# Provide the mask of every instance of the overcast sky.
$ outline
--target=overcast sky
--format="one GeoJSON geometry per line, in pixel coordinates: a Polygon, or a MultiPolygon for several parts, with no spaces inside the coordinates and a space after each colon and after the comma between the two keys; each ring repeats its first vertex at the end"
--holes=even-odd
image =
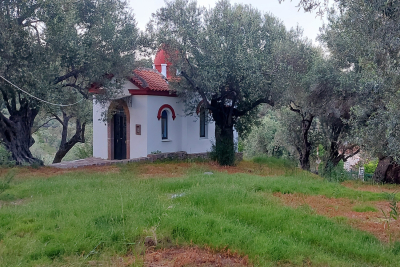
{"type": "MultiPolygon", "coordinates": [[[[315,44],[315,39],[319,32],[319,28],[322,26],[323,22],[320,17],[317,17],[315,13],[306,13],[296,7],[298,0],[291,1],[287,0],[281,4],[279,4],[278,0],[231,0],[231,3],[240,3],[249,4],[264,12],[269,12],[282,20],[288,29],[300,25],[304,30],[304,35],[311,39],[315,44]]],[[[130,6],[133,10],[140,30],[144,30],[146,25],[150,19],[152,13],[164,5],[164,0],[128,0],[130,6]]],[[[207,7],[214,7],[216,0],[197,0],[199,5],[207,7]]]]}

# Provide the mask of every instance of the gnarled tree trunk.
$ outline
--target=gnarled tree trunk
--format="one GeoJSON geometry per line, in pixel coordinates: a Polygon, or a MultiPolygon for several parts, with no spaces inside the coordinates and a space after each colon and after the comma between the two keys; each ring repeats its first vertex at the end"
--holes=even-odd
{"type": "Polygon", "coordinates": [[[30,147],[34,144],[34,140],[32,137],[31,133],[34,120],[38,113],[38,110],[30,108],[26,103],[20,106],[19,110],[13,109],[8,109],[13,111],[9,118],[5,117],[1,112],[0,115],[0,134],[2,142],[8,151],[11,152],[13,160],[15,160],[17,165],[28,164],[38,164],[43,165],[43,162],[41,160],[34,158],[30,151],[30,147]]]}
{"type": "Polygon", "coordinates": [[[310,162],[309,158],[311,153],[312,145],[309,141],[308,136],[314,117],[315,116],[311,114],[303,111],[300,107],[293,103],[292,102],[289,106],[290,110],[297,113],[301,116],[302,120],[301,122],[302,138],[302,145],[301,147],[297,147],[297,150],[299,154],[299,161],[302,169],[305,170],[310,171],[310,162]]]}
{"type": "Polygon", "coordinates": [[[233,165],[235,160],[234,142],[233,131],[233,124],[234,120],[233,115],[233,106],[226,106],[221,102],[214,99],[211,101],[211,105],[214,109],[212,113],[213,118],[215,122],[215,137],[216,141],[215,146],[215,154],[216,158],[220,165],[233,165]]]}
{"type": "Polygon", "coordinates": [[[380,158],[379,157],[379,162],[373,176],[374,181],[381,183],[393,183],[400,184],[400,165],[393,161],[393,159],[394,158],[385,156],[380,158]]]}
{"type": "Polygon", "coordinates": [[[233,134],[233,126],[227,127],[220,127],[222,126],[216,124],[215,131],[215,137],[216,141],[215,148],[215,154],[216,152],[218,162],[222,165],[233,165],[235,161],[234,139],[233,134]]]}
{"type": "Polygon", "coordinates": [[[311,116],[310,120],[302,120],[302,125],[303,147],[302,152],[300,155],[300,160],[301,168],[304,170],[310,171],[310,162],[309,158],[311,153],[312,144],[309,142],[308,138],[308,134],[313,118],[313,116],[311,116]]]}
{"type": "Polygon", "coordinates": [[[58,150],[54,158],[53,163],[58,163],[62,161],[62,160],[68,152],[72,149],[74,145],[78,143],[78,142],[83,143],[85,142],[84,134],[85,130],[85,123],[81,124],[80,120],[76,118],[76,130],[74,135],[67,142],[68,128],[68,123],[71,117],[66,115],[68,114],[63,112],[63,120],[59,119],[61,118],[56,117],[62,125],[63,128],[61,142],[58,150]]]}
{"type": "Polygon", "coordinates": [[[329,151],[329,156],[326,163],[324,169],[325,174],[329,174],[332,170],[335,167],[339,164],[340,160],[344,159],[344,151],[343,154],[338,153],[340,148],[339,143],[339,138],[342,131],[344,127],[344,125],[341,118],[336,118],[331,124],[331,128],[332,134],[329,151]]]}

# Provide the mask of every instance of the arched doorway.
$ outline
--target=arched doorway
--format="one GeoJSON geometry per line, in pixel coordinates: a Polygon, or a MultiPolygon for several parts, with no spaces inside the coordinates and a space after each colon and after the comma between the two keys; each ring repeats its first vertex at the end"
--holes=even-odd
{"type": "Polygon", "coordinates": [[[117,160],[128,159],[130,158],[130,119],[129,110],[124,100],[118,100],[113,102],[110,106],[109,110],[111,117],[108,124],[108,159],[113,159],[117,160]]]}

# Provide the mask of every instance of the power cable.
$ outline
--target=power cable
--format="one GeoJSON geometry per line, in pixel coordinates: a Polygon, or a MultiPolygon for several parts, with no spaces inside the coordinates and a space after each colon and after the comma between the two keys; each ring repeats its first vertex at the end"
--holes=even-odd
{"type": "Polygon", "coordinates": [[[23,92],[33,98],[40,101],[51,105],[63,107],[72,106],[77,104],[83,101],[84,99],[84,98],[72,104],[66,104],[68,105],[52,103],[45,100],[39,98],[33,95],[22,89],[8,80],[2,76],[0,74],[0,78],[1,78],[19,90],[23,92]]]}

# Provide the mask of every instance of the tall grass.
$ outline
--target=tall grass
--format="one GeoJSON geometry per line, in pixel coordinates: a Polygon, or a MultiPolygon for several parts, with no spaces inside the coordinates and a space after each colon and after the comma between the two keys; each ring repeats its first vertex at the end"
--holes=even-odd
{"type": "Polygon", "coordinates": [[[382,194],[355,191],[300,172],[298,176],[263,177],[258,175],[217,173],[205,175],[206,168],[195,165],[184,177],[165,179],[137,179],[138,172],[134,165],[124,166],[119,174],[92,174],[76,172],[50,178],[13,182],[5,192],[23,201],[21,205],[5,205],[0,210],[0,266],[57,266],[85,264],[89,260],[101,259],[129,252],[139,254],[143,249],[144,238],[149,235],[157,235],[158,247],[176,245],[195,244],[219,249],[228,248],[247,255],[256,266],[301,265],[306,261],[318,266],[400,266],[399,250],[382,243],[370,234],[353,229],[349,226],[313,213],[309,208],[304,207],[296,209],[285,207],[272,193],[277,192],[288,193],[321,194],[333,197],[346,197],[363,200],[384,199],[382,194]]]}

